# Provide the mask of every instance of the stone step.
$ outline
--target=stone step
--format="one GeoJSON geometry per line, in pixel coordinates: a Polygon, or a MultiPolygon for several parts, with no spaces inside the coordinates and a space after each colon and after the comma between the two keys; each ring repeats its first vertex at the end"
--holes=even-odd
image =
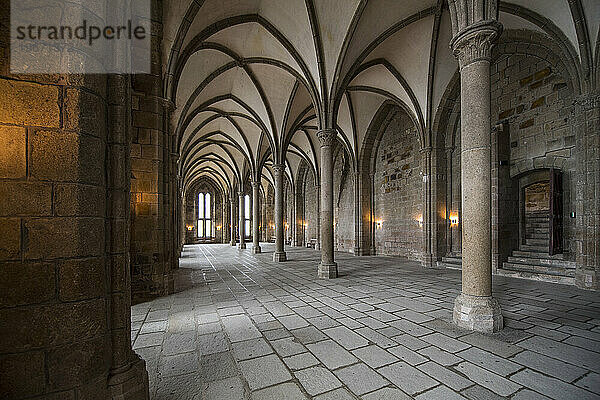
{"type": "Polygon", "coordinates": [[[543,246],[549,246],[549,238],[545,238],[547,239],[526,239],[525,243],[526,245],[543,246]]]}
{"type": "Polygon", "coordinates": [[[534,273],[541,274],[561,276],[574,277],[575,275],[575,269],[568,269],[560,267],[539,265],[529,265],[517,263],[505,262],[502,268],[506,270],[534,273]]]}
{"type": "Polygon", "coordinates": [[[543,252],[529,251],[517,250],[513,251],[513,256],[518,257],[541,258],[546,258],[558,260],[562,260],[564,258],[563,254],[558,254],[551,256],[548,254],[548,250],[547,248],[542,251],[543,252]]]}
{"type": "Polygon", "coordinates": [[[508,257],[508,262],[514,264],[534,265],[556,267],[568,269],[576,269],[576,263],[571,261],[541,257],[521,257],[513,255],[508,257]]]}
{"type": "Polygon", "coordinates": [[[462,258],[458,257],[442,257],[442,260],[437,262],[437,266],[447,268],[454,269],[462,269],[462,258]]]}
{"type": "Polygon", "coordinates": [[[536,245],[524,244],[520,244],[519,249],[521,251],[528,251],[540,253],[545,253],[547,254],[549,250],[549,246],[536,245]]]}
{"type": "Polygon", "coordinates": [[[574,285],[574,277],[566,276],[554,275],[522,271],[518,271],[508,270],[500,267],[497,271],[498,275],[517,278],[524,279],[540,281],[563,284],[570,285],[574,285]]]}
{"type": "Polygon", "coordinates": [[[526,239],[539,239],[548,240],[549,238],[549,234],[547,233],[526,233],[526,239]]]}
{"type": "Polygon", "coordinates": [[[546,222],[526,222],[525,227],[527,228],[525,229],[536,228],[544,228],[548,229],[549,228],[549,224],[546,220],[546,222]]]}

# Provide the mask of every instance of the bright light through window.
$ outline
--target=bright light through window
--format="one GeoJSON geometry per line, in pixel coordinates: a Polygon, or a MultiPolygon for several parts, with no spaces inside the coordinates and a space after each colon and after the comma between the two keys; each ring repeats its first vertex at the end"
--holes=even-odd
{"type": "Polygon", "coordinates": [[[197,230],[199,238],[212,238],[211,203],[211,197],[210,193],[199,193],[198,198],[198,228],[197,230]]]}
{"type": "Polygon", "coordinates": [[[251,235],[251,225],[250,220],[251,222],[250,201],[250,197],[249,195],[245,195],[244,200],[245,219],[244,232],[246,237],[250,237],[251,235]]]}

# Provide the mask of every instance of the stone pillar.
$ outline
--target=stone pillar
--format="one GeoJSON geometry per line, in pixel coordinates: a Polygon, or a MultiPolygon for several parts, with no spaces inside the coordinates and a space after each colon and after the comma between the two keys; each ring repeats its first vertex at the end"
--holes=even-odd
{"type": "Polygon", "coordinates": [[[452,154],[454,150],[453,146],[446,149],[446,175],[447,179],[446,198],[446,253],[448,254],[452,253],[452,228],[450,218],[450,213],[453,211],[452,208],[453,203],[452,198],[453,173],[452,164],[452,154]]]}
{"type": "Polygon", "coordinates": [[[421,149],[422,159],[422,172],[423,176],[422,195],[423,200],[422,213],[423,222],[422,231],[423,254],[422,263],[424,267],[434,267],[434,262],[432,252],[433,231],[432,226],[435,221],[435,217],[432,212],[435,208],[432,197],[432,161],[431,163],[432,149],[430,146],[425,148],[421,149]]]}
{"type": "Polygon", "coordinates": [[[232,247],[237,245],[236,244],[236,240],[235,219],[235,203],[234,199],[233,194],[229,197],[230,209],[230,238],[231,242],[230,243],[232,247]]]}
{"type": "Polygon", "coordinates": [[[286,261],[286,254],[284,248],[284,235],[285,229],[283,224],[284,214],[284,203],[283,199],[284,179],[285,166],[282,164],[275,164],[273,168],[275,176],[275,223],[276,249],[273,255],[273,261],[280,262],[286,261]]]}
{"type": "Polygon", "coordinates": [[[336,131],[333,129],[325,129],[318,132],[318,137],[321,144],[321,196],[320,200],[321,206],[320,214],[321,226],[321,262],[318,267],[318,278],[336,278],[338,274],[337,269],[337,265],[334,261],[334,242],[333,219],[333,167],[332,146],[336,136],[336,131]]]}
{"type": "Polygon", "coordinates": [[[244,193],[240,191],[238,194],[239,196],[238,217],[239,215],[238,222],[238,226],[239,242],[238,249],[246,249],[245,236],[245,216],[244,197],[244,193]]]}
{"type": "Polygon", "coordinates": [[[600,286],[600,198],[599,194],[600,168],[600,92],[584,94],[575,100],[575,106],[577,129],[577,182],[576,205],[577,243],[575,283],[579,288],[597,290],[600,286]]]}
{"type": "Polygon", "coordinates": [[[255,254],[261,253],[260,240],[260,231],[259,227],[260,221],[260,181],[256,181],[252,182],[253,194],[252,202],[253,206],[252,217],[253,241],[253,245],[252,252],[255,254]]]}
{"type": "Polygon", "coordinates": [[[316,228],[317,235],[315,247],[315,250],[320,251],[321,247],[321,192],[321,186],[319,183],[317,186],[316,184],[317,192],[317,217],[316,221],[317,225],[317,230],[316,228]]]}
{"type": "Polygon", "coordinates": [[[491,135],[490,114],[490,60],[492,43],[501,31],[501,27],[496,21],[483,24],[476,24],[462,30],[451,41],[452,48],[459,61],[461,78],[461,167],[463,226],[462,233],[462,293],[456,298],[453,315],[454,322],[460,327],[483,332],[496,332],[503,328],[503,319],[499,304],[492,296],[491,245],[491,178],[490,139],[491,135]]]}

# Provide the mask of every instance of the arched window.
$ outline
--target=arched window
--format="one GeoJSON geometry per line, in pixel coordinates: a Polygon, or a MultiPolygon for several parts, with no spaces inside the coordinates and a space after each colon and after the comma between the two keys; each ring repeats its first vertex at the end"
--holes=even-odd
{"type": "Polygon", "coordinates": [[[211,197],[210,193],[199,193],[198,202],[198,238],[212,238],[212,231],[211,204],[211,197]]]}
{"type": "Polygon", "coordinates": [[[245,194],[244,201],[245,223],[244,229],[245,237],[250,237],[251,235],[251,227],[250,220],[251,222],[250,203],[250,196],[245,194]]]}

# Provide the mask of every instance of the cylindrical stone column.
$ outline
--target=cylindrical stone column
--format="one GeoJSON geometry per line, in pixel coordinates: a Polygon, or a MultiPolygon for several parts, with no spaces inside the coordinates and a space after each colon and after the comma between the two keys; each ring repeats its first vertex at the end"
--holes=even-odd
{"type": "Polygon", "coordinates": [[[338,274],[337,269],[337,265],[334,261],[333,199],[333,167],[332,146],[336,136],[336,131],[333,129],[325,129],[318,132],[318,137],[321,144],[321,212],[320,216],[321,222],[321,262],[318,267],[318,278],[336,278],[338,274]]]}
{"type": "Polygon", "coordinates": [[[503,319],[499,304],[492,296],[491,265],[491,169],[490,146],[491,129],[490,118],[490,63],[492,43],[501,30],[501,26],[495,22],[484,25],[478,25],[464,30],[454,37],[451,43],[454,53],[459,59],[461,78],[461,173],[462,195],[462,293],[456,298],[453,315],[454,322],[461,327],[482,332],[495,332],[503,327],[503,319]]]}
{"type": "Polygon", "coordinates": [[[230,208],[230,245],[232,246],[236,246],[236,239],[235,218],[235,202],[233,193],[229,198],[230,208]]]}
{"type": "Polygon", "coordinates": [[[285,166],[282,164],[274,164],[273,168],[275,176],[275,225],[276,249],[273,255],[273,261],[280,262],[286,261],[286,254],[284,248],[284,235],[285,229],[283,224],[284,214],[284,203],[283,199],[284,179],[285,166]]]}
{"type": "Polygon", "coordinates": [[[317,222],[316,232],[317,238],[316,236],[315,250],[320,251],[321,247],[321,187],[319,183],[317,186],[316,184],[317,198],[317,213],[316,224],[317,222]]]}
{"type": "Polygon", "coordinates": [[[239,242],[238,249],[246,249],[245,236],[245,216],[244,197],[244,193],[240,191],[239,194],[239,201],[238,214],[239,218],[238,222],[239,242]]]}
{"type": "Polygon", "coordinates": [[[453,202],[452,195],[453,176],[452,163],[452,154],[455,148],[446,148],[446,175],[447,179],[446,200],[446,254],[452,254],[452,228],[450,219],[450,215],[453,210],[452,209],[453,202]]]}
{"type": "Polygon", "coordinates": [[[252,182],[253,194],[253,209],[252,213],[253,245],[252,252],[255,254],[261,253],[260,240],[260,232],[259,228],[260,214],[260,183],[260,181],[252,182]]]}

